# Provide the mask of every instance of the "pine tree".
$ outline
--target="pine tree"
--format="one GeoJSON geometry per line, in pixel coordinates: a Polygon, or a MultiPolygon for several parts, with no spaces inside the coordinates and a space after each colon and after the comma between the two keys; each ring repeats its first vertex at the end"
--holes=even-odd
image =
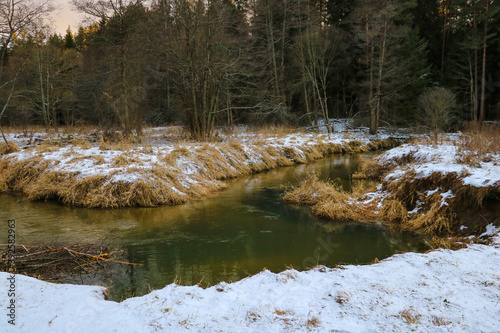
{"type": "Polygon", "coordinates": [[[76,45],[77,46],[70,27],[69,25],[64,38],[64,48],[67,49],[76,49],[76,45]]]}

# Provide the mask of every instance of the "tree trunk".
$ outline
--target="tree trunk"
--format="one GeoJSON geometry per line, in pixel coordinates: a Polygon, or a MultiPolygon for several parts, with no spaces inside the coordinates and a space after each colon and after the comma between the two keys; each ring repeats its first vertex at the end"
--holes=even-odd
{"type": "Polygon", "coordinates": [[[444,15],[443,32],[442,45],[441,66],[441,73],[445,72],[444,71],[445,55],[446,42],[447,32],[448,18],[448,14],[450,10],[452,2],[452,0],[447,0],[444,6],[444,15]]]}
{"type": "MultiPolygon", "coordinates": [[[[486,61],[487,41],[488,23],[488,19],[486,16],[485,21],[484,33],[483,44],[482,69],[481,88],[480,108],[478,121],[481,126],[483,122],[485,117],[485,111],[486,89],[486,61]]],[[[489,4],[489,0],[486,3],[486,13],[488,12],[489,4]]]]}

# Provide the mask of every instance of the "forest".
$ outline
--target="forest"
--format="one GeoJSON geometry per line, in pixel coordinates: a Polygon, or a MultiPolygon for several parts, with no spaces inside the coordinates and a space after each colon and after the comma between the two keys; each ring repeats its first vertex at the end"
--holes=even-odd
{"type": "Polygon", "coordinates": [[[93,18],[93,22],[74,30],[70,26],[64,36],[52,32],[43,25],[52,8],[49,1],[23,0],[1,0],[0,5],[0,126],[41,125],[47,127],[94,125],[128,134],[141,133],[142,127],[181,123],[197,141],[210,138],[219,126],[277,124],[312,128],[333,118],[350,118],[377,134],[379,126],[408,127],[431,126],[442,129],[460,129],[464,123],[497,120],[500,114],[500,44],[498,39],[500,2],[489,0],[237,0],[106,0],[72,0],[73,7],[93,18]]]}

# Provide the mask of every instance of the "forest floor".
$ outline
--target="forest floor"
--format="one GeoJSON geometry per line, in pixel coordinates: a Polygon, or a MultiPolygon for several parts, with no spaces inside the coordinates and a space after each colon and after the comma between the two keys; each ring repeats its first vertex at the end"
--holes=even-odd
{"type": "MultiPolygon", "coordinates": [[[[144,332],[233,332],[322,332],[326,331],[345,332],[496,332],[500,326],[500,251],[498,201],[500,190],[500,151],[495,133],[448,135],[437,140],[411,142],[387,151],[361,165],[356,177],[380,179],[381,184],[373,190],[356,193],[341,193],[330,185],[311,178],[292,192],[299,202],[309,204],[318,212],[343,212],[342,219],[348,220],[361,212],[378,222],[395,224],[424,233],[460,235],[461,239],[449,238],[448,244],[458,244],[458,250],[440,249],[423,254],[413,253],[398,254],[371,265],[349,265],[333,268],[319,267],[303,272],[288,270],[278,274],[265,271],[237,282],[228,284],[223,282],[210,288],[172,284],[143,296],[116,302],[105,300],[105,288],[94,286],[58,285],[14,274],[16,294],[16,326],[9,325],[5,316],[0,325],[7,332],[80,332],[97,331],[144,332]]],[[[266,164],[256,150],[276,149],[289,152],[275,155],[274,162],[283,156],[290,164],[309,161],[306,154],[317,151],[319,159],[323,155],[317,134],[302,133],[262,136],[250,135],[245,142],[245,135],[238,133],[238,151],[243,151],[248,172],[257,172],[250,166],[266,164]]],[[[64,158],[62,151],[71,150],[85,157],[85,151],[99,151],[108,167],[123,152],[117,149],[109,151],[95,146],[81,148],[73,146],[58,147],[54,152],[38,152],[36,147],[9,154],[3,159],[15,164],[36,157],[60,163],[49,162],[53,172],[81,164],[70,162],[75,156],[64,158]]],[[[200,174],[202,167],[195,158],[206,149],[216,156],[213,149],[222,154],[218,143],[193,144],[175,143],[169,147],[151,144],[152,153],[143,152],[144,147],[133,147],[129,149],[146,161],[154,155],[164,156],[184,147],[189,152],[175,160],[180,175],[200,174]]],[[[370,138],[365,132],[352,132],[331,136],[322,135],[320,143],[341,150],[368,149],[380,138],[370,138]]],[[[8,290],[13,281],[8,273],[0,273],[0,290],[8,290]]],[[[132,174],[127,169],[116,166],[117,173],[108,176],[132,174]]],[[[0,292],[1,304],[9,304],[8,292],[0,292]]],[[[218,182],[222,177],[212,174],[211,181],[218,182]]],[[[79,174],[93,175],[82,167],[79,174]]],[[[88,170],[99,169],[89,163],[88,170]]]]}

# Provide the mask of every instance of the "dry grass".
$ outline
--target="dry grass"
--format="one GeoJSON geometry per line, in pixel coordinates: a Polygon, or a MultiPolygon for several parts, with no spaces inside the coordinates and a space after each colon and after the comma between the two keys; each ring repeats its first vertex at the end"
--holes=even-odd
{"type": "Polygon", "coordinates": [[[401,202],[397,200],[384,200],[383,204],[378,216],[384,220],[392,223],[396,223],[403,224],[407,222],[408,212],[407,210],[401,202]]]}
{"type": "Polygon", "coordinates": [[[383,182],[383,188],[389,195],[382,202],[382,207],[378,209],[376,200],[364,205],[365,194],[371,190],[364,186],[357,186],[351,195],[340,189],[333,183],[320,181],[316,175],[311,175],[297,187],[291,187],[284,197],[285,200],[312,206],[312,210],[316,215],[337,221],[361,221],[372,222],[379,220],[404,230],[408,230],[432,237],[446,238],[459,232],[460,226],[464,223],[460,218],[460,212],[466,212],[470,209],[479,209],[486,200],[500,197],[500,187],[478,188],[463,185],[460,178],[454,173],[443,175],[436,173],[424,178],[417,178],[409,171],[404,178],[383,182]],[[442,195],[450,190],[455,194],[444,199],[442,195]],[[410,215],[407,211],[416,209],[418,204],[419,212],[410,215]],[[430,191],[434,191],[433,195],[426,195],[430,191]]]}
{"type": "Polygon", "coordinates": [[[130,165],[133,162],[130,157],[129,154],[120,154],[120,155],[116,157],[113,161],[113,167],[121,167],[130,165]]]}
{"type": "Polygon", "coordinates": [[[352,141],[349,141],[347,145],[347,152],[352,153],[361,153],[369,151],[369,147],[367,145],[360,141],[356,140],[352,141]]]}
{"type": "Polygon", "coordinates": [[[319,181],[317,174],[313,174],[308,175],[307,179],[302,182],[299,187],[291,187],[285,195],[284,200],[302,204],[311,205],[313,211],[316,215],[338,221],[351,221],[364,218],[367,213],[362,206],[355,202],[351,196],[333,183],[319,181]]]}
{"type": "Polygon", "coordinates": [[[190,154],[188,149],[183,147],[176,147],[174,150],[164,156],[163,159],[168,165],[176,165],[177,159],[180,157],[185,156],[189,156],[190,154]]]}
{"type": "Polygon", "coordinates": [[[441,317],[434,316],[433,315],[432,320],[433,325],[438,326],[446,326],[451,324],[452,323],[451,321],[447,321],[445,320],[441,317]]]}
{"type": "Polygon", "coordinates": [[[307,158],[306,158],[305,154],[302,153],[302,151],[294,147],[285,147],[284,150],[285,156],[289,159],[299,164],[303,164],[307,162],[307,158]]]}
{"type": "Polygon", "coordinates": [[[366,194],[367,193],[372,192],[376,190],[376,186],[375,183],[371,182],[361,181],[356,181],[352,183],[351,188],[351,196],[354,198],[359,198],[366,194]]]}
{"type": "Polygon", "coordinates": [[[316,317],[312,316],[314,317],[312,317],[308,319],[306,324],[307,328],[316,327],[320,324],[320,320],[316,317]]]}
{"type": "Polygon", "coordinates": [[[250,312],[248,313],[247,314],[247,319],[250,321],[255,322],[261,319],[262,317],[261,315],[255,312],[250,312]]]}
{"type": "Polygon", "coordinates": [[[320,181],[317,174],[311,173],[304,181],[300,183],[299,187],[291,187],[287,192],[283,198],[284,200],[297,203],[309,205],[315,205],[327,198],[334,200],[337,196],[337,201],[341,200],[344,201],[349,198],[347,194],[343,193],[332,184],[320,181]]]}
{"type": "Polygon", "coordinates": [[[406,323],[411,324],[417,324],[419,321],[419,315],[414,312],[416,311],[409,309],[402,311],[399,315],[404,319],[406,323]]]}
{"type": "Polygon", "coordinates": [[[100,165],[105,163],[105,158],[101,155],[94,155],[93,157],[95,161],[94,164],[96,165],[100,165]]]}
{"type": "Polygon", "coordinates": [[[85,149],[89,149],[93,147],[92,143],[87,139],[80,138],[76,138],[72,140],[70,140],[70,143],[74,146],[81,147],[79,148],[85,149]]]}
{"type": "Polygon", "coordinates": [[[341,291],[336,295],[335,300],[338,304],[339,304],[343,305],[349,302],[350,297],[348,293],[341,291]]]}
{"type": "Polygon", "coordinates": [[[375,159],[364,159],[358,164],[358,169],[352,176],[353,179],[381,179],[388,170],[387,166],[384,166],[379,162],[375,159]]]}
{"type": "Polygon", "coordinates": [[[467,164],[473,166],[479,166],[481,162],[489,162],[493,160],[495,154],[500,154],[500,124],[485,124],[480,128],[476,123],[470,123],[461,137],[458,144],[459,146],[459,150],[457,156],[457,160],[461,163],[467,164]]]}
{"type": "Polygon", "coordinates": [[[313,211],[316,215],[336,221],[356,221],[364,217],[360,214],[358,212],[353,205],[343,202],[339,203],[334,200],[328,201],[323,201],[317,204],[313,207],[313,211]]]}
{"type": "Polygon", "coordinates": [[[6,155],[12,153],[20,151],[20,150],[14,143],[8,142],[10,143],[6,143],[0,144],[0,156],[6,155]]]}
{"type": "Polygon", "coordinates": [[[284,316],[293,315],[293,312],[289,310],[283,310],[275,309],[274,313],[279,316],[284,316]]]}
{"type": "Polygon", "coordinates": [[[432,249],[438,249],[436,248],[446,249],[457,250],[462,248],[466,248],[468,243],[469,243],[473,240],[469,238],[457,237],[440,237],[434,236],[427,240],[427,241],[429,245],[432,249]]]}
{"type": "Polygon", "coordinates": [[[434,235],[447,235],[451,234],[453,222],[451,217],[451,213],[448,207],[442,208],[440,202],[436,202],[428,211],[418,217],[414,219],[409,220],[405,226],[409,229],[414,231],[418,231],[422,233],[434,235]]]}
{"type": "MultiPolygon", "coordinates": [[[[136,146],[136,138],[129,137],[125,138],[116,133],[101,136],[98,143],[99,134],[92,136],[101,149],[122,151],[123,153],[108,162],[103,155],[81,156],[73,148],[75,143],[78,147],[87,148],[93,146],[89,139],[77,139],[71,137],[50,141],[34,148],[38,154],[25,160],[18,161],[6,156],[0,159],[0,191],[10,191],[24,193],[32,200],[57,200],[68,205],[88,207],[111,208],[131,206],[151,206],[183,203],[191,199],[204,197],[225,187],[221,180],[299,163],[307,163],[321,158],[330,153],[363,150],[369,149],[360,142],[344,145],[324,143],[320,137],[316,145],[313,139],[307,144],[293,148],[274,145],[264,141],[259,145],[252,145],[247,150],[240,142],[218,143],[192,145],[189,149],[178,144],[172,152],[162,157],[156,165],[140,168],[133,167],[142,163],[137,154],[155,154],[155,149],[148,145],[136,146]],[[68,144],[72,144],[65,155],[75,165],[84,160],[93,160],[94,165],[107,165],[121,169],[108,175],[82,176],[77,173],[53,171],[53,167],[61,162],[54,160],[46,160],[42,153],[57,151],[68,144]],[[199,172],[185,176],[179,169],[179,158],[184,156],[189,163],[193,163],[199,172]],[[132,182],[113,180],[116,173],[121,177],[128,174],[141,175],[132,182]]],[[[349,203],[350,196],[329,184],[324,186],[321,195],[337,206],[333,208],[318,206],[314,208],[321,214],[341,220],[349,220],[359,217],[355,203],[349,203]]],[[[290,134],[291,128],[263,128],[261,133],[290,134]]]]}

